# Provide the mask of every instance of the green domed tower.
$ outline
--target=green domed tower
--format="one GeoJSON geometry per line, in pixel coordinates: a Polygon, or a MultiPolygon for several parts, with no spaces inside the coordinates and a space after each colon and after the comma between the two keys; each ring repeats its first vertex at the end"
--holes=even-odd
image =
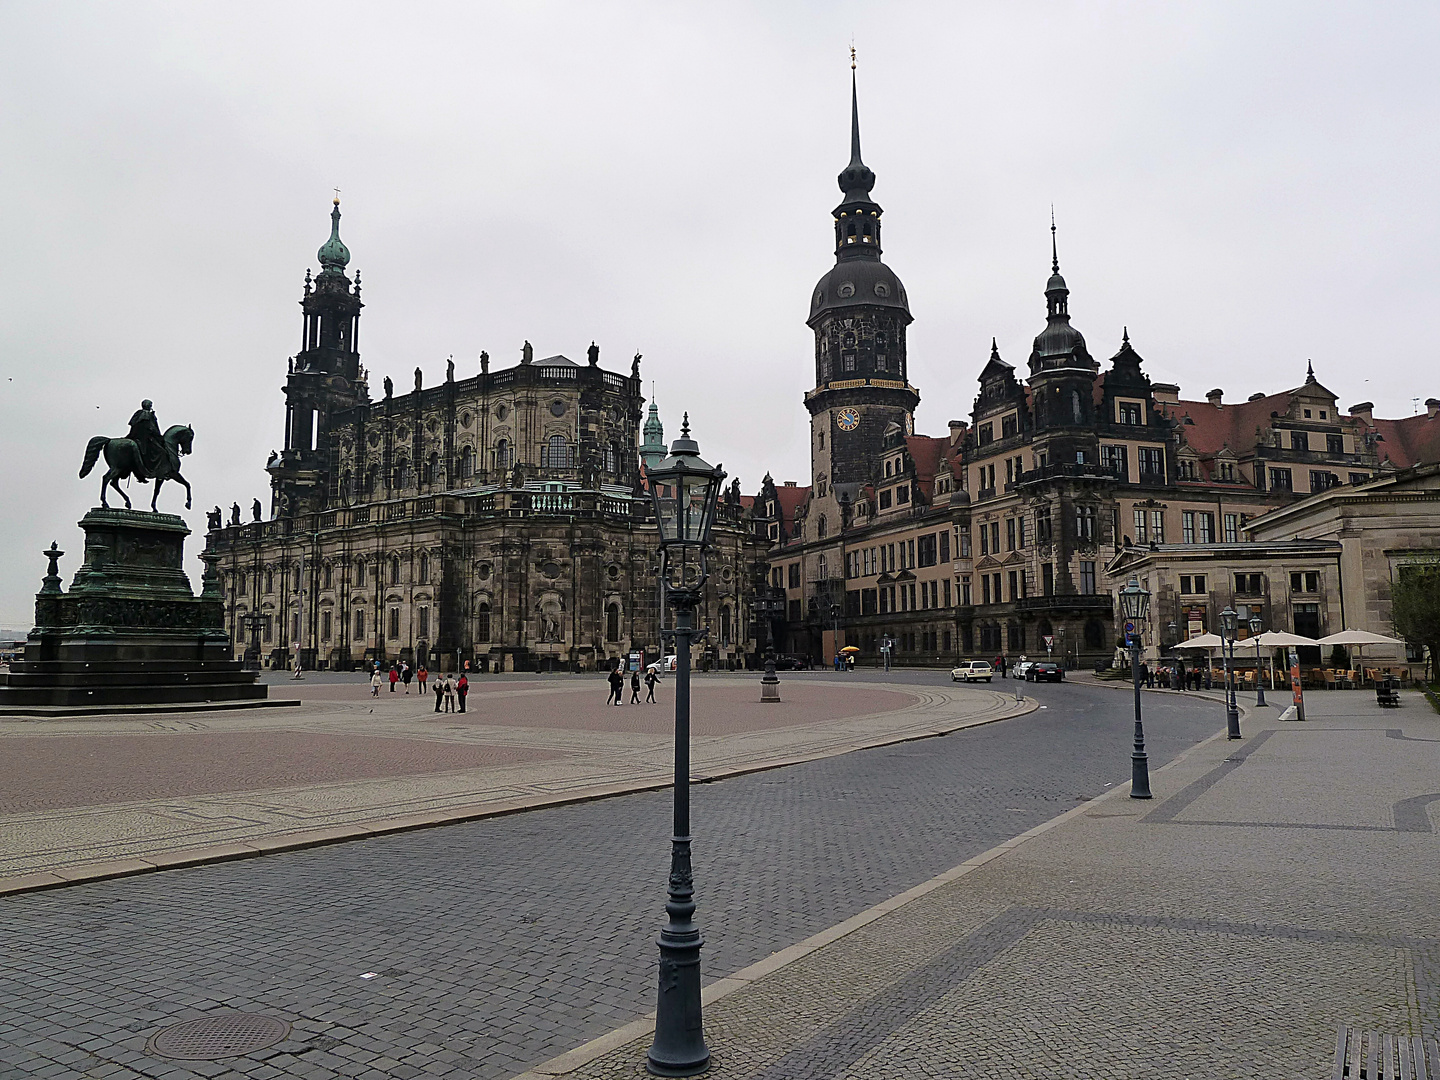
{"type": "Polygon", "coordinates": [[[664,440],[663,427],[659,417],[657,405],[653,401],[649,406],[648,417],[643,426],[643,441],[640,447],[640,456],[647,469],[653,467],[665,458],[668,453],[664,440]]]}

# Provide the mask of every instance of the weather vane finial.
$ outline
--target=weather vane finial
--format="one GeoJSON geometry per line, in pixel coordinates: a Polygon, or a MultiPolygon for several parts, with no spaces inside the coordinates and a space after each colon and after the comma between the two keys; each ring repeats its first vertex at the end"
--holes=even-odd
{"type": "Polygon", "coordinates": [[[340,202],[340,196],[341,192],[339,188],[337,187],[333,189],[335,194],[333,200],[334,204],[338,206],[340,202]]]}
{"type": "Polygon", "coordinates": [[[850,46],[850,55],[852,71],[856,70],[856,51],[852,37],[852,42],[850,46]]]}

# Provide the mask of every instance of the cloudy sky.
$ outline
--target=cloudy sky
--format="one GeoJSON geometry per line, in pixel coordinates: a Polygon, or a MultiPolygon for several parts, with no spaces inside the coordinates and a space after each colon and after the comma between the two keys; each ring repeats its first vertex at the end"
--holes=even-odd
{"type": "MultiPolygon", "coordinates": [[[[992,335],[1018,367],[1042,323],[1053,202],[1074,320],[1099,358],[1113,355],[1126,324],[1153,377],[1180,383],[1187,398],[1219,385],[1231,400],[1297,385],[1309,358],[1344,406],[1373,399],[1380,415],[1401,416],[1440,391],[1434,356],[1440,103],[1433,59],[1440,9],[1433,3],[824,3],[90,4],[0,3],[0,245],[0,627],[29,627],[46,544],[60,540],[67,580],[80,561],[78,518],[96,499],[98,479],[75,476],[89,436],[122,434],[141,397],[153,397],[161,423],[195,426],[193,529],[204,531],[203,507],[265,497],[267,451],[281,445],[286,358],[299,348],[301,282],[327,232],[331,188],[342,188],[345,240],[366,281],[361,352],[373,376],[441,378],[447,355],[468,375],[481,349],[513,363],[523,341],[581,360],[592,337],[619,371],[639,349],[671,436],[687,408],[704,451],[753,491],[764,474],[807,482],[805,391],[813,379],[807,296],[832,261],[829,214],[848,153],[849,43],[857,44],[865,157],[886,213],[885,256],[909,289],[911,379],[923,393],[916,428],[935,434],[969,409],[992,335]]],[[[167,484],[161,509],[184,504],[167,484]]]]}

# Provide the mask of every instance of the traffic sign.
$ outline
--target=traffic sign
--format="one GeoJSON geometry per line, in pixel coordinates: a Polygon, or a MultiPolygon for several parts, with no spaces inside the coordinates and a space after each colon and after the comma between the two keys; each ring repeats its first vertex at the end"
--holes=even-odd
{"type": "Polygon", "coordinates": [[[1043,635],[1043,641],[1047,650],[1052,648],[1054,640],[1053,635],[1043,635]]]}

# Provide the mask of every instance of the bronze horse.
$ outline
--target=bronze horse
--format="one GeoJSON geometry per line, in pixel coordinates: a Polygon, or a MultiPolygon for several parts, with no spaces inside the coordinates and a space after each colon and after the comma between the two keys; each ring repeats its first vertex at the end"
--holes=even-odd
{"type": "MultiPolygon", "coordinates": [[[[139,446],[132,439],[95,436],[89,442],[79,476],[83,478],[92,470],[102,452],[108,467],[102,481],[101,494],[101,506],[107,508],[106,489],[113,486],[124,500],[127,510],[132,508],[128,497],[118,484],[119,479],[135,476],[143,482],[148,471],[144,465],[139,446]]],[[[154,472],[154,494],[152,498],[152,511],[156,510],[159,490],[167,479],[183,484],[187,492],[186,509],[191,509],[191,487],[179,472],[179,458],[192,452],[193,430],[189,425],[177,425],[169,428],[162,437],[167,451],[165,458],[154,472]]]]}

